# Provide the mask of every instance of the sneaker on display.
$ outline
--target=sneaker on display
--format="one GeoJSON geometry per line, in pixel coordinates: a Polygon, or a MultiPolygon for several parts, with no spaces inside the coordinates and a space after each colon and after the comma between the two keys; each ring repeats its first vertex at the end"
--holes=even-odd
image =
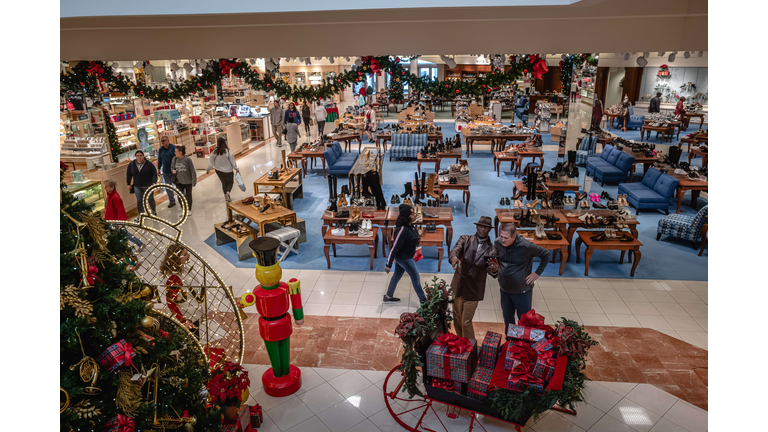
{"type": "Polygon", "coordinates": [[[383,294],[383,303],[388,304],[393,304],[400,303],[401,300],[399,298],[393,297],[389,297],[385,294],[384,296],[383,294]]]}

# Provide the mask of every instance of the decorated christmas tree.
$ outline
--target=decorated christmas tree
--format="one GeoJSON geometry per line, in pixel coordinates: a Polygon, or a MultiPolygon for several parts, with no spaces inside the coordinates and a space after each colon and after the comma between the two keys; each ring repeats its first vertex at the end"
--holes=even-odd
{"type": "MultiPolygon", "coordinates": [[[[155,311],[148,300],[157,295],[155,288],[142,284],[133,271],[136,259],[126,231],[108,224],[86,202],[77,200],[60,183],[60,379],[61,401],[60,431],[139,431],[177,429],[191,431],[218,431],[221,427],[221,416],[224,410],[211,402],[206,385],[210,378],[204,352],[192,333],[173,317],[155,311]]],[[[62,180],[67,168],[63,163],[59,174],[62,180]]]]}

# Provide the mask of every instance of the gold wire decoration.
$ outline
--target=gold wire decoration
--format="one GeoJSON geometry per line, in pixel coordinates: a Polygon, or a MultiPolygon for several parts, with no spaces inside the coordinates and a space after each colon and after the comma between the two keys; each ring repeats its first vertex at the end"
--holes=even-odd
{"type": "Polygon", "coordinates": [[[86,382],[90,382],[90,386],[86,386],[83,391],[84,394],[93,395],[100,393],[101,389],[97,388],[96,385],[100,369],[98,363],[91,357],[85,354],[79,332],[75,328],[75,332],[78,338],[83,356],[83,357],[78,363],[70,366],[70,370],[75,370],[78,366],[80,367],[79,374],[82,381],[86,382]]]}
{"type": "MultiPolygon", "coordinates": [[[[181,220],[174,222],[146,213],[139,214],[139,221],[106,221],[111,224],[123,226],[133,238],[130,243],[138,260],[143,264],[134,271],[142,286],[133,296],[148,301],[156,301],[153,309],[178,322],[186,322],[192,329],[192,337],[205,353],[206,362],[208,352],[217,352],[238,363],[242,361],[244,350],[244,330],[237,302],[224,280],[200,254],[182,241],[182,224],[188,219],[188,202],[175,186],[167,184],[156,184],[149,187],[144,194],[144,208],[149,209],[149,197],[161,188],[173,190],[177,194],[181,212],[181,220]],[[171,246],[176,255],[182,251],[188,252],[189,258],[181,271],[173,272],[183,283],[179,286],[168,285],[170,275],[162,273],[161,268],[171,246]],[[179,311],[182,319],[176,319],[179,311]],[[171,289],[176,297],[174,301],[171,289]]],[[[137,287],[135,282],[131,289],[137,287]]]]}
{"type": "Polygon", "coordinates": [[[73,411],[81,418],[91,418],[99,416],[103,413],[97,407],[91,406],[91,402],[87,399],[82,399],[77,403],[68,408],[73,411]]]}
{"type": "Polygon", "coordinates": [[[141,393],[141,385],[137,382],[132,380],[132,371],[128,370],[121,370],[119,373],[119,378],[120,382],[117,391],[116,398],[115,398],[117,407],[123,410],[124,413],[129,417],[133,418],[136,414],[142,400],[141,393]]]}
{"type": "Polygon", "coordinates": [[[68,392],[62,387],[60,387],[60,391],[64,394],[65,400],[63,403],[60,403],[60,414],[64,414],[63,413],[69,406],[70,400],[68,392]]]}

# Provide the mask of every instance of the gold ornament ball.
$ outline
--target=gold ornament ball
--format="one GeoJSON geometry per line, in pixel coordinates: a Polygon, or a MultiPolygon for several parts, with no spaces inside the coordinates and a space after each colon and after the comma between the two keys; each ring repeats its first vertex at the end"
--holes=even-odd
{"type": "Polygon", "coordinates": [[[141,323],[142,327],[149,329],[153,328],[154,324],[154,318],[150,316],[144,316],[146,317],[142,318],[141,323]]]}

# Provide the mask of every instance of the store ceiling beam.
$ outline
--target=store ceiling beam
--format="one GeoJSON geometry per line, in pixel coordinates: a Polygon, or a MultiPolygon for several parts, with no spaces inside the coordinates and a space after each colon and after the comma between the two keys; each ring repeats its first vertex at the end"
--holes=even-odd
{"type": "Polygon", "coordinates": [[[403,55],[435,53],[471,53],[479,51],[497,53],[708,51],[707,0],[584,0],[577,3],[563,6],[517,7],[431,8],[240,14],[81,17],[60,19],[60,60],[113,60],[188,58],[233,58],[270,57],[386,55],[396,53],[403,55]]]}

